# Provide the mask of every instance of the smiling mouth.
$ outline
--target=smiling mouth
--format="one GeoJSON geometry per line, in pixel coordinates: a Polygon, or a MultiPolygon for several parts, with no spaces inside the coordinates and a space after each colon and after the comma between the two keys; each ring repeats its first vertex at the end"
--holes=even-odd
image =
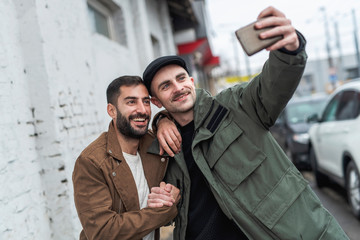
{"type": "Polygon", "coordinates": [[[134,122],[144,122],[148,119],[142,118],[136,118],[132,119],[134,122]]]}
{"type": "Polygon", "coordinates": [[[172,100],[173,102],[182,100],[184,98],[190,94],[191,93],[186,93],[179,95],[175,96],[172,100]]]}

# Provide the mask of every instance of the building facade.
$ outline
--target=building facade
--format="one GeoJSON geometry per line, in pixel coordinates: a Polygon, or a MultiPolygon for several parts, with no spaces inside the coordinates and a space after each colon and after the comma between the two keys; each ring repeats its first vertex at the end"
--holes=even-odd
{"type": "MultiPolygon", "coordinates": [[[[121,75],[141,75],[143,70],[154,57],[170,54],[177,54],[178,50],[174,38],[174,8],[173,1],[155,0],[1,0],[0,5],[0,91],[0,107],[1,111],[0,126],[1,143],[0,148],[0,179],[2,188],[0,190],[0,239],[77,239],[81,229],[74,205],[72,183],[72,172],[75,161],[80,152],[102,132],[107,130],[110,119],[106,111],[106,88],[111,81],[121,75]]],[[[183,18],[194,17],[193,13],[185,11],[183,18]]],[[[180,5],[191,4],[189,0],[179,1],[180,5]]]]}

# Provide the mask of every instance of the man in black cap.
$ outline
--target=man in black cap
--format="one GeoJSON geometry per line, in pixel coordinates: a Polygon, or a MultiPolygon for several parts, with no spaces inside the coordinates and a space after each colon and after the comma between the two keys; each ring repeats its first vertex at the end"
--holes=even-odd
{"type": "MultiPolygon", "coordinates": [[[[178,206],[179,213],[175,220],[174,239],[312,239],[348,239],[346,235],[332,215],[324,208],[306,181],[272,137],[269,130],[293,94],[302,76],[307,57],[304,49],[306,40],[296,31],[284,14],[271,6],[261,12],[258,19],[264,18],[256,24],[257,29],[274,26],[274,29],[261,33],[261,39],[283,34],[283,38],[268,48],[270,53],[261,73],[249,82],[226,89],[214,97],[201,89],[195,89],[194,80],[189,74],[184,60],[176,56],[167,56],[159,58],[150,63],[144,72],[143,79],[152,97],[151,102],[159,107],[165,107],[169,118],[173,120],[179,128],[182,139],[182,150],[169,161],[165,180],[180,189],[182,198],[178,206]]],[[[157,154],[160,142],[163,148],[168,148],[166,141],[170,146],[176,137],[174,131],[166,131],[158,136],[159,142],[154,142],[148,151],[157,154]]],[[[149,198],[157,198],[162,188],[153,188],[149,198]]],[[[162,120],[158,126],[161,133],[162,120]]]]}

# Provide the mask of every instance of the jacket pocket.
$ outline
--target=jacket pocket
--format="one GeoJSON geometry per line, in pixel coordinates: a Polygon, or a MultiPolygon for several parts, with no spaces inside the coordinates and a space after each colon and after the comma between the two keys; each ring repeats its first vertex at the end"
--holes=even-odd
{"type": "Polygon", "coordinates": [[[302,192],[303,192],[307,185],[307,182],[299,177],[290,167],[289,169],[284,175],[278,183],[273,189],[261,202],[254,210],[253,213],[260,221],[270,229],[272,229],[278,221],[283,215],[292,205],[302,192]]]}
{"type": "Polygon", "coordinates": [[[218,177],[233,191],[254,171],[259,167],[266,157],[244,134],[243,131],[235,122],[232,121],[220,130],[214,135],[207,154],[208,163],[211,170],[215,172],[218,177]]]}

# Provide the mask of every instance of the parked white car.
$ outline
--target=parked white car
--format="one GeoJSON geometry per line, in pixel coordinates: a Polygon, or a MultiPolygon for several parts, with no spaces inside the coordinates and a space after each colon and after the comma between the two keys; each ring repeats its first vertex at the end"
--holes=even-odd
{"type": "MultiPolygon", "coordinates": [[[[310,140],[310,161],[315,177],[317,186],[322,187],[326,185],[330,179],[337,182],[346,189],[349,203],[355,216],[360,220],[360,184],[359,180],[360,154],[360,81],[352,81],[341,86],[330,96],[328,101],[320,118],[309,130],[310,140]]],[[[313,115],[312,120],[316,119],[313,115]]]]}

